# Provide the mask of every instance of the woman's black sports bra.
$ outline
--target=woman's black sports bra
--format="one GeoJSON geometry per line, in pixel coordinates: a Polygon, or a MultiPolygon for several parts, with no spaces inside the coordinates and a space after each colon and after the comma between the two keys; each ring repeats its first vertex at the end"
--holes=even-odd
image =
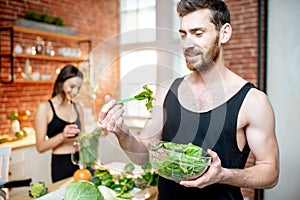
{"type": "Polygon", "coordinates": [[[77,116],[77,117],[76,121],[72,122],[68,122],[59,118],[56,114],[54,107],[51,101],[52,100],[48,100],[48,102],[49,102],[53,112],[53,116],[52,120],[48,123],[47,130],[47,135],[49,138],[53,137],[58,134],[62,132],[63,132],[64,129],[66,125],[75,124],[77,124],[79,130],[80,128],[81,130],[81,125],[79,117],[79,114],[75,103],[72,102],[72,106],[74,106],[77,116]]]}

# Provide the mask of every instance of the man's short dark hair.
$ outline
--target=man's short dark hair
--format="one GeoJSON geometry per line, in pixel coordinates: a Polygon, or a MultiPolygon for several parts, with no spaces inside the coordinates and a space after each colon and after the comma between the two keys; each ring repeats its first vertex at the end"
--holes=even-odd
{"type": "Polygon", "coordinates": [[[226,4],[221,0],[181,0],[177,5],[177,11],[179,16],[182,17],[192,12],[202,9],[208,9],[212,12],[211,21],[216,26],[216,30],[220,31],[221,27],[226,23],[230,23],[230,12],[226,4]]]}

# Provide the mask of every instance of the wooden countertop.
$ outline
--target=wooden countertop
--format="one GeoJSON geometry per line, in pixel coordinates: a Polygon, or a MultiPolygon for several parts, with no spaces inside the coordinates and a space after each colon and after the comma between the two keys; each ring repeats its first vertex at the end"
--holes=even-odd
{"type": "Polygon", "coordinates": [[[0,145],[1,146],[11,146],[12,148],[12,150],[18,149],[31,146],[34,146],[36,143],[35,135],[33,134],[31,134],[22,139],[9,142],[5,142],[1,144],[0,145]]]}
{"type": "MultiPolygon", "coordinates": [[[[158,192],[157,187],[149,187],[137,193],[133,199],[140,200],[157,200],[157,198],[158,192]]],[[[63,180],[62,180],[49,185],[47,185],[48,189],[48,193],[52,192],[61,188],[67,187],[73,180],[73,178],[68,178],[63,180]]],[[[29,197],[28,192],[15,196],[10,196],[10,199],[17,200],[33,200],[33,198],[29,197]]]]}
{"type": "MultiPolygon", "coordinates": [[[[31,146],[34,146],[36,142],[34,134],[31,134],[26,137],[20,140],[13,141],[11,142],[7,142],[0,144],[0,146],[8,146],[8,145],[12,147],[12,150],[19,149],[31,146]]],[[[157,187],[149,187],[137,193],[133,199],[138,200],[157,200],[158,192],[157,187]]],[[[48,189],[48,193],[52,192],[58,189],[63,188],[69,185],[73,180],[73,178],[69,178],[57,182],[52,184],[47,184],[48,189]]],[[[20,193],[13,195],[15,196],[10,196],[10,198],[8,199],[15,200],[33,200],[33,198],[29,197],[27,190],[25,193],[20,193]]]]}
{"type": "MultiPolygon", "coordinates": [[[[68,186],[73,180],[73,178],[67,178],[69,179],[65,179],[54,183],[49,185],[45,185],[48,187],[48,193],[49,193],[58,189],[61,188],[68,186]]],[[[10,199],[17,200],[31,200],[34,198],[29,197],[28,192],[21,194],[17,196],[10,196],[10,199]]]]}

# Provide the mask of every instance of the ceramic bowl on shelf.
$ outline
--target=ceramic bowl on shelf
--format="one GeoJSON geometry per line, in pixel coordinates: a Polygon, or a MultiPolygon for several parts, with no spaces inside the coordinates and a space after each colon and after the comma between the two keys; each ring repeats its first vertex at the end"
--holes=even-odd
{"type": "Polygon", "coordinates": [[[207,170],[210,165],[211,161],[211,157],[200,147],[192,144],[176,144],[171,142],[157,141],[152,141],[149,145],[149,159],[153,169],[156,173],[165,178],[173,181],[190,180],[195,179],[201,176],[207,170]]]}

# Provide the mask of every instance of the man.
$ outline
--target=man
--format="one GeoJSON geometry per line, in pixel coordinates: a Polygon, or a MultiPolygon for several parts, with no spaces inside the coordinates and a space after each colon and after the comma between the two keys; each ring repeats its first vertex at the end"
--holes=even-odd
{"type": "Polygon", "coordinates": [[[181,46],[183,50],[187,65],[191,72],[190,74],[160,86],[158,89],[152,112],[152,118],[148,121],[139,138],[132,136],[128,128],[123,122],[122,116],[124,111],[121,105],[116,105],[115,101],[106,96],[107,105],[103,107],[99,115],[99,122],[104,134],[111,132],[115,133],[121,146],[134,161],[141,164],[147,161],[147,146],[151,140],[171,141],[177,143],[187,143],[191,142],[206,149],[212,158],[211,166],[205,174],[194,180],[175,182],[159,177],[159,200],[168,199],[172,200],[181,199],[237,200],[243,199],[240,188],[271,188],[277,184],[279,172],[279,152],[275,134],[275,122],[273,110],[265,94],[257,89],[250,83],[228,69],[225,65],[223,54],[223,46],[231,39],[232,29],[230,23],[230,13],[224,2],[220,0],[181,0],[177,5],[180,21],[181,46]],[[255,155],[255,165],[244,169],[250,150],[255,155]]]}

